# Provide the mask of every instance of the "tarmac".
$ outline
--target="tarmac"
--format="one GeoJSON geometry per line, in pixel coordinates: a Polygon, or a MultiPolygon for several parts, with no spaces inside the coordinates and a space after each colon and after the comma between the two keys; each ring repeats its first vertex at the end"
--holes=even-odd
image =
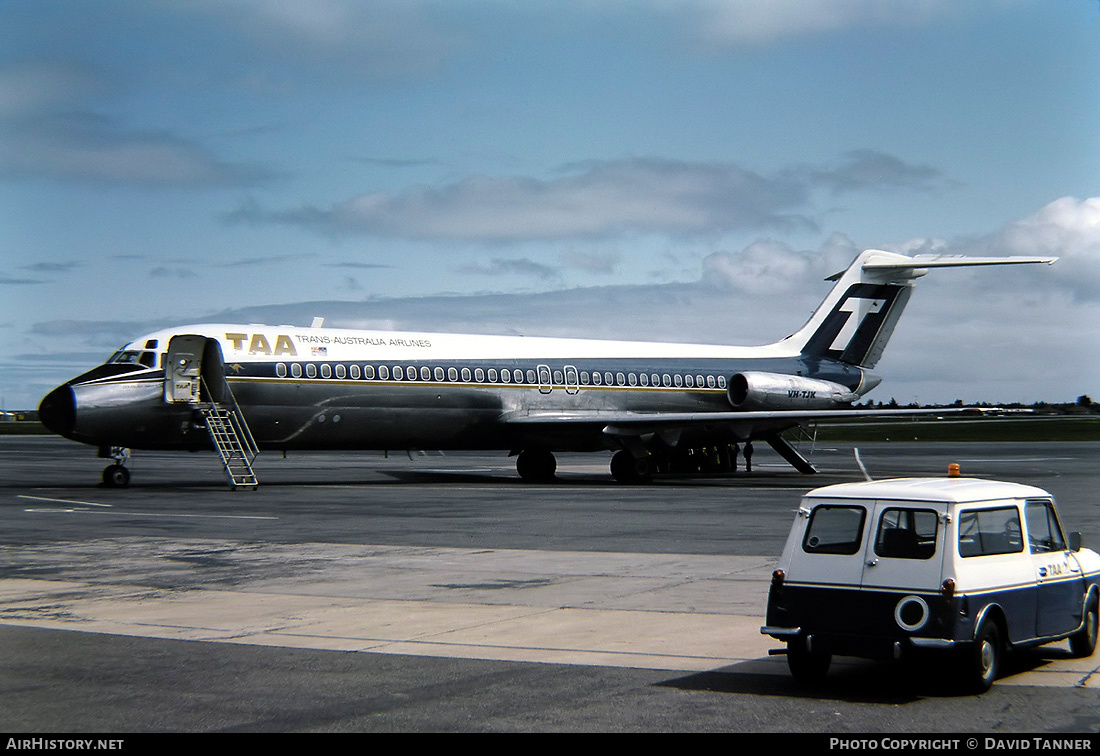
{"type": "MultiPolygon", "coordinates": [[[[104,643],[109,638],[183,643],[159,666],[156,654],[134,660],[162,677],[200,649],[258,647],[273,652],[353,653],[361,659],[419,660],[416,675],[432,678],[431,664],[505,664],[505,669],[556,668],[580,675],[651,672],[645,698],[671,681],[718,675],[726,696],[744,697],[759,731],[829,731],[812,717],[784,723],[781,711],[759,709],[767,699],[806,700],[790,681],[784,658],[768,655],[779,643],[759,633],[769,581],[801,492],[818,485],[861,478],[849,448],[817,450],[823,474],[807,478],[758,453],[753,473],[699,479],[677,478],[630,488],[611,483],[602,459],[572,454],[559,461],[559,482],[540,486],[520,484],[506,456],[469,454],[444,456],[317,453],[263,460],[257,491],[233,491],[220,479],[213,455],[148,454],[134,458],[132,487],[112,490],[96,484],[99,465],[88,450],[54,438],[0,438],[5,482],[0,491],[0,645],[0,726],[18,731],[86,726],[81,715],[44,720],[27,703],[89,676],[50,658],[70,654],[56,644],[104,643]],[[32,664],[10,652],[26,645],[39,649],[32,664]],[[19,689],[18,705],[3,692],[19,689]]],[[[1023,655],[987,696],[957,699],[933,678],[902,683],[884,666],[844,658],[834,665],[832,688],[812,693],[817,700],[846,700],[857,723],[882,727],[882,702],[957,701],[953,716],[916,725],[957,730],[1010,690],[1029,702],[1030,712],[1000,722],[1002,729],[1100,731],[1100,656],[1074,660],[1061,643],[1023,655]],[[1035,704],[1043,689],[1070,701],[1051,714],[1035,704]]],[[[914,443],[865,446],[860,457],[881,475],[941,474],[949,458],[979,477],[1002,477],[1045,487],[1058,497],[1066,528],[1083,531],[1086,545],[1100,543],[1094,500],[1100,444],[927,445],[914,443]]],[[[337,721],[354,729],[745,730],[718,712],[666,721],[613,711],[594,721],[588,716],[517,721],[493,713],[457,724],[443,708],[411,720],[384,715],[337,721]]],[[[281,729],[330,729],[334,720],[279,716],[199,723],[179,712],[180,700],[166,698],[163,712],[148,719],[99,703],[96,723],[146,729],[281,729]]],[[[505,694],[491,686],[468,692],[492,711],[516,701],[513,682],[505,694]]],[[[248,683],[221,692],[220,696],[249,695],[248,683]]]]}

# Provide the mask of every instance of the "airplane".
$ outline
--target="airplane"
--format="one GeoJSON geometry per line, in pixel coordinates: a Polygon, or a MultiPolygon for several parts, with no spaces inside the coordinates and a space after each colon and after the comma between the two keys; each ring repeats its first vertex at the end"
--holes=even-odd
{"type": "Polygon", "coordinates": [[[749,462],[754,441],[764,441],[800,473],[815,473],[815,468],[781,433],[797,426],[832,418],[894,416],[946,411],[854,408],[853,404],[881,382],[875,368],[919,277],[936,268],[1051,263],[1057,258],[906,255],[866,249],[843,271],[827,279],[835,284],[802,328],[775,343],[750,347],[718,345],[404,332],[325,328],[320,318],[310,327],[222,324],[191,325],[152,332],[125,345],[103,364],[49,392],[39,406],[40,419],[53,433],[99,448],[99,456],[114,460],[101,475],[106,486],[128,486],[130,449],[218,451],[232,486],[256,486],[252,463],[260,450],[501,450],[516,456],[517,473],[526,482],[547,482],[556,476],[555,452],[613,451],[609,471],[618,482],[643,483],[666,471],[733,470],[741,444],[749,462]]]}

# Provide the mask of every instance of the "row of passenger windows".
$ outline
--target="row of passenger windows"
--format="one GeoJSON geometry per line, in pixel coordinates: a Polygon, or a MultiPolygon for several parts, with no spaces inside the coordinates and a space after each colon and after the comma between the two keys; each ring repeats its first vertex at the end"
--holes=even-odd
{"type": "Polygon", "coordinates": [[[375,380],[495,383],[529,385],[638,386],[705,388],[726,388],[725,376],[691,374],[600,372],[578,371],[574,368],[551,370],[544,366],[533,369],[434,367],[401,366],[316,363],[276,363],[276,373],[278,377],[338,379],[375,380]]]}

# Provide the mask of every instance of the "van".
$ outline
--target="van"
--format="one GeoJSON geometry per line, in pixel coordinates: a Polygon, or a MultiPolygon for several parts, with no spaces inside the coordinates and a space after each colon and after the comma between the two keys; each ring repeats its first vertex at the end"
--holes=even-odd
{"type": "Polygon", "coordinates": [[[770,586],[764,634],[785,642],[789,669],[797,681],[814,682],[825,677],[833,655],[881,659],[911,659],[925,653],[940,654],[963,689],[979,692],[987,691],[1000,672],[1005,652],[1066,639],[1074,656],[1091,656],[1097,644],[1100,591],[1100,555],[1080,545],[1080,533],[1064,535],[1053,496],[1043,489],[1013,483],[950,477],[929,479],[898,479],[834,485],[813,490],[803,497],[770,586]]]}

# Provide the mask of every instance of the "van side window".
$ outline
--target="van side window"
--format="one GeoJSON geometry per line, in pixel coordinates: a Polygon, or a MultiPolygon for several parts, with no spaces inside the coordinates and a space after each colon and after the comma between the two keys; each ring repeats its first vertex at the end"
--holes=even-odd
{"type": "Polygon", "coordinates": [[[1022,552],[1023,546],[1018,508],[1013,506],[993,509],[971,510],[960,512],[958,526],[959,537],[958,546],[960,556],[968,557],[1022,552]]]}
{"type": "Polygon", "coordinates": [[[1026,518],[1029,544],[1032,553],[1046,553],[1066,550],[1066,545],[1054,509],[1052,502],[1044,500],[1027,500],[1026,505],[1026,518]]]}
{"type": "Polygon", "coordinates": [[[803,543],[803,550],[808,553],[816,553],[849,555],[857,553],[860,549],[866,512],[863,507],[822,505],[815,508],[812,512],[803,543]]]}
{"type": "Polygon", "coordinates": [[[889,508],[884,511],[879,521],[874,550],[877,555],[882,557],[906,559],[930,559],[935,553],[939,520],[935,511],[929,510],[901,508],[889,508]]]}

